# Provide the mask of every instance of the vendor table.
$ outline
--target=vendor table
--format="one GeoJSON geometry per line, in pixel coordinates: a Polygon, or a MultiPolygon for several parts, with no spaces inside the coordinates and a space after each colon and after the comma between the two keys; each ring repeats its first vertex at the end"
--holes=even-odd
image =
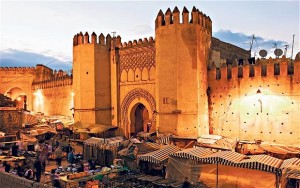
{"type": "Polygon", "coordinates": [[[84,182],[88,182],[86,181],[94,180],[96,176],[97,178],[95,179],[103,179],[98,177],[103,177],[105,175],[117,174],[122,173],[128,170],[127,168],[119,168],[117,169],[113,169],[109,171],[103,172],[99,172],[92,175],[80,178],[74,179],[71,180],[67,179],[67,175],[66,175],[59,177],[60,184],[62,188],[69,188],[78,187],[79,183],[84,182]]]}
{"type": "Polygon", "coordinates": [[[25,157],[23,156],[18,157],[14,156],[8,156],[10,157],[6,156],[0,156],[0,161],[4,162],[4,161],[8,162],[13,161],[25,160],[25,157]]]}

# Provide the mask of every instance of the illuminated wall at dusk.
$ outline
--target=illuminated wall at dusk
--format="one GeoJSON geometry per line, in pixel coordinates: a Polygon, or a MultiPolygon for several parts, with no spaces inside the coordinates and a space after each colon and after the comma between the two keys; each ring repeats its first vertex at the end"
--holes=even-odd
{"type": "Polygon", "coordinates": [[[70,109],[74,107],[73,99],[74,95],[72,87],[72,77],[68,75],[64,75],[64,76],[40,82],[33,84],[33,112],[41,112],[47,115],[63,115],[72,117],[73,111],[70,109]]]}
{"type": "Polygon", "coordinates": [[[254,65],[237,66],[236,62],[231,66],[223,66],[218,71],[213,65],[209,72],[208,79],[209,79],[210,95],[209,107],[210,111],[210,123],[211,133],[226,136],[230,136],[250,140],[260,140],[288,144],[299,145],[300,141],[300,86],[300,64],[299,60],[294,63],[294,74],[287,74],[292,72],[291,66],[288,66],[289,59],[278,59],[260,60],[254,65]]]}

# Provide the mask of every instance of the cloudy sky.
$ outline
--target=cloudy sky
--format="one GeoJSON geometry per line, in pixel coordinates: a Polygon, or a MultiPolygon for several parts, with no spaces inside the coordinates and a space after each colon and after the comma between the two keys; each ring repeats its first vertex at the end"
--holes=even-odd
{"type": "Polygon", "coordinates": [[[159,10],[166,11],[169,7],[173,10],[176,5],[181,11],[185,5],[190,10],[194,6],[212,18],[213,24],[213,36],[227,42],[232,43],[245,49],[249,50],[250,46],[249,43],[253,34],[256,39],[253,45],[253,51],[257,56],[260,49],[265,49],[269,51],[269,55],[273,56],[274,46],[275,42],[278,48],[284,49],[286,44],[290,46],[287,49],[287,56],[291,57],[293,34],[295,34],[294,55],[299,51],[299,0],[279,1],[223,1],[137,1],[25,1],[12,1],[0,0],[0,66],[35,66],[37,63],[44,64],[54,69],[59,69],[70,70],[72,65],[72,40],[74,35],[80,31],[92,33],[93,31],[98,34],[103,33],[106,35],[115,32],[122,37],[122,42],[145,37],[154,36],[154,21],[159,10]]]}

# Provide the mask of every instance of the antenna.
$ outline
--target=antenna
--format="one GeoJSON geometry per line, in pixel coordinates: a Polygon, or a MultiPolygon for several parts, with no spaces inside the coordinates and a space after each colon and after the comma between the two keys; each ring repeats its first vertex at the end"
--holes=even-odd
{"type": "Polygon", "coordinates": [[[275,51],[277,48],[277,43],[273,43],[274,45],[275,51]]]}
{"type": "Polygon", "coordinates": [[[294,40],[295,34],[293,34],[293,39],[292,46],[291,59],[292,64],[293,62],[293,52],[294,44],[294,40]]]}
{"type": "Polygon", "coordinates": [[[250,56],[252,52],[253,43],[255,36],[254,38],[254,33],[252,36],[252,39],[250,43],[250,56]]]}
{"type": "Polygon", "coordinates": [[[250,56],[252,56],[252,52],[253,42],[255,38],[254,34],[253,33],[251,42],[247,42],[243,44],[250,44],[250,51],[249,49],[250,53],[250,56]]]}
{"type": "Polygon", "coordinates": [[[290,46],[288,44],[283,46],[285,46],[284,56],[286,56],[287,52],[287,48],[290,46]]]}
{"type": "Polygon", "coordinates": [[[111,32],[113,36],[114,39],[116,32],[114,31],[112,32],[111,32]]]}

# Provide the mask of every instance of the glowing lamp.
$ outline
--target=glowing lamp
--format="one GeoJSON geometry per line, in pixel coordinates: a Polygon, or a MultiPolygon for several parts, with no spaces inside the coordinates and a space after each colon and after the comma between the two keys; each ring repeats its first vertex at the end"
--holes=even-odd
{"type": "Polygon", "coordinates": [[[262,93],[260,89],[258,89],[256,93],[258,97],[258,101],[260,104],[260,111],[262,114],[262,93]]]}

